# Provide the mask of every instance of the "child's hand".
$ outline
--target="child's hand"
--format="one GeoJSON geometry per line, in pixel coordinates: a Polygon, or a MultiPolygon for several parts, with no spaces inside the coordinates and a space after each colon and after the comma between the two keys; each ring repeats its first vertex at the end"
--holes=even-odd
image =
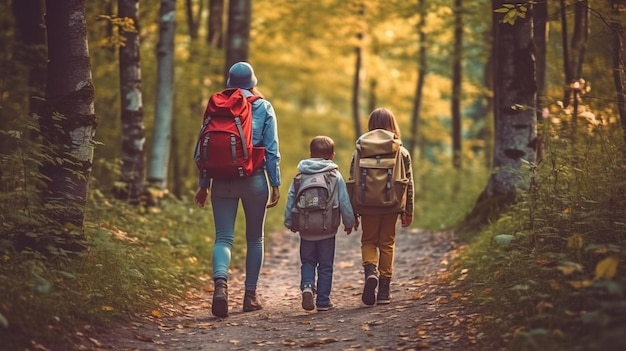
{"type": "Polygon", "coordinates": [[[405,214],[402,214],[401,217],[401,226],[406,228],[407,227],[411,225],[413,217],[405,214]]]}
{"type": "Polygon", "coordinates": [[[355,216],[355,222],[354,229],[355,231],[358,230],[359,224],[360,224],[358,216],[355,216]]]}
{"type": "Polygon", "coordinates": [[[348,236],[352,231],[352,228],[350,227],[348,227],[344,226],[344,233],[345,231],[348,236]]]}

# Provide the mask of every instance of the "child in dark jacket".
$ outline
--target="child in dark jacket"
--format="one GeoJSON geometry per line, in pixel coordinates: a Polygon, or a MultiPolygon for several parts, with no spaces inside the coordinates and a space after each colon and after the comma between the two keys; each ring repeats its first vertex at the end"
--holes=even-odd
{"type": "MultiPolygon", "coordinates": [[[[336,227],[330,234],[311,233],[300,233],[301,239],[300,243],[301,277],[300,287],[302,292],[302,307],[309,312],[315,308],[319,311],[326,311],[334,307],[330,299],[331,288],[332,284],[336,238],[336,227]],[[317,272],[317,285],[315,278],[317,272]]],[[[317,136],[310,142],[310,158],[301,160],[297,166],[299,173],[306,173],[331,172],[331,176],[337,177],[337,187],[336,196],[332,201],[338,201],[339,210],[344,226],[344,231],[348,234],[358,227],[348,194],[345,182],[338,170],[338,166],[333,162],[334,154],[334,142],[331,138],[324,136],[317,136]]],[[[294,181],[292,181],[288,193],[284,219],[284,225],[295,232],[294,224],[295,220],[293,209],[296,203],[294,181]]]]}

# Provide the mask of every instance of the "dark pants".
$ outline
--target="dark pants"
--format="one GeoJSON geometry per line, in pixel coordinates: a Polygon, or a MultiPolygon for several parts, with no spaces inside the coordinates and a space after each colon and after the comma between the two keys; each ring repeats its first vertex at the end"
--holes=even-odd
{"type": "Polygon", "coordinates": [[[317,241],[312,241],[301,239],[300,246],[301,270],[301,290],[308,286],[315,289],[317,294],[316,306],[327,306],[330,302],[330,297],[332,282],[335,248],[335,237],[330,238],[317,241]],[[316,270],[317,272],[317,288],[315,282],[316,270]]]}

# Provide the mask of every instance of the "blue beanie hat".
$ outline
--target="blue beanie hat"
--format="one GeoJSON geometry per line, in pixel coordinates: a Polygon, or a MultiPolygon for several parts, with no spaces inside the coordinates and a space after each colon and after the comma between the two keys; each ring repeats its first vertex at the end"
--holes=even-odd
{"type": "Polygon", "coordinates": [[[227,87],[232,88],[239,88],[248,89],[252,88],[257,85],[257,79],[255,75],[252,67],[249,63],[245,62],[237,62],[231,66],[229,72],[229,76],[227,82],[227,87]]]}

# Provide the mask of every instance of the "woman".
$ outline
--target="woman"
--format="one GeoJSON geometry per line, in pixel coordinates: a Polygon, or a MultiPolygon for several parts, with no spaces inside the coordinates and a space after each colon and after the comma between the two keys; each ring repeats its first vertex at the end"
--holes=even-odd
{"type": "MultiPolygon", "coordinates": [[[[215,287],[212,304],[212,313],[218,317],[228,317],[228,292],[227,288],[228,274],[234,237],[234,229],[238,206],[241,201],[246,219],[246,237],[247,249],[245,266],[246,272],[243,312],[255,311],[263,308],[256,293],[257,285],[264,254],[264,223],[267,208],[275,207],[279,200],[280,173],[279,166],[280,157],[276,115],[271,103],[264,99],[257,99],[252,104],[252,137],[254,146],[263,146],[265,150],[264,166],[248,177],[231,180],[208,179],[200,174],[195,200],[199,207],[203,208],[210,189],[216,235],[213,250],[213,278],[215,287]],[[271,186],[271,200],[268,184],[268,179],[271,186]]],[[[257,79],[251,64],[244,62],[239,62],[230,67],[227,88],[241,88],[247,98],[253,95],[262,96],[256,87],[257,79]]]]}

